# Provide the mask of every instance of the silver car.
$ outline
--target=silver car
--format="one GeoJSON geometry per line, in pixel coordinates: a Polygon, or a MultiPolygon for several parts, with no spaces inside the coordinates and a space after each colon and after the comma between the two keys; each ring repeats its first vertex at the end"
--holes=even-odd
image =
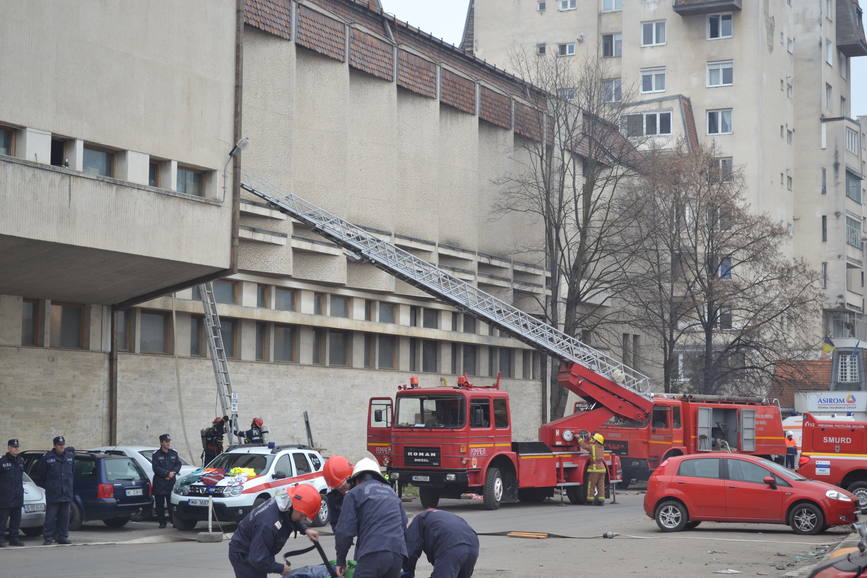
{"type": "Polygon", "coordinates": [[[23,478],[24,502],[22,508],[22,514],[20,528],[27,536],[37,536],[41,534],[44,523],[46,504],[45,494],[44,490],[40,487],[24,472],[23,478]]]}
{"type": "MultiPolygon", "coordinates": [[[[151,462],[152,454],[161,448],[157,447],[139,446],[101,446],[103,447],[93,448],[87,451],[97,451],[110,454],[127,456],[135,460],[138,465],[143,469],[147,476],[149,481],[153,481],[153,470],[151,462]]],[[[197,470],[198,468],[188,463],[184,458],[179,456],[182,464],[178,477],[179,479],[197,470]]]]}

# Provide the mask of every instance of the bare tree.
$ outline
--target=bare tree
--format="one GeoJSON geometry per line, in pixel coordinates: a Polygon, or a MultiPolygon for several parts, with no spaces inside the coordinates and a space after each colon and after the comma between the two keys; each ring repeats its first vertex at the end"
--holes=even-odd
{"type": "Polygon", "coordinates": [[[643,281],[628,286],[629,296],[638,306],[639,324],[656,334],[662,343],[666,392],[672,388],[678,352],[687,352],[691,361],[687,363],[691,389],[706,393],[764,393],[777,364],[807,357],[817,347],[814,322],[822,304],[817,275],[803,261],[787,258],[783,249],[789,242],[788,228],[764,215],[754,213],[744,199],[742,176],[718,156],[713,148],[690,150],[683,143],[670,152],[653,151],[644,158],[642,175],[629,198],[629,205],[636,214],[630,236],[642,245],[632,266],[640,271],[643,281]]]}
{"type": "MultiPolygon", "coordinates": [[[[501,213],[521,212],[538,215],[544,227],[544,246],[528,248],[543,254],[552,294],[543,304],[547,322],[593,345],[605,345],[606,328],[624,322],[620,307],[611,307],[629,282],[625,267],[632,258],[635,243],[624,233],[630,226],[631,212],[622,210],[623,204],[616,201],[619,188],[633,173],[633,165],[637,161],[634,143],[623,137],[619,130],[628,98],[617,81],[609,79],[599,59],[591,58],[578,67],[569,59],[524,54],[513,56],[513,69],[520,78],[539,89],[527,95],[544,114],[539,114],[539,139],[522,139],[522,151],[515,157],[522,170],[499,180],[503,192],[497,208],[501,213]]],[[[555,383],[551,389],[550,410],[553,418],[564,415],[568,393],[555,383]]]]}

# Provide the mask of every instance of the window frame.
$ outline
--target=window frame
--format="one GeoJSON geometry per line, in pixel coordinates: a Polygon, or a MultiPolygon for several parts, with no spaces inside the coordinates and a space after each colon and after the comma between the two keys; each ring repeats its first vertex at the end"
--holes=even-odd
{"type": "Polygon", "coordinates": [[[622,0],[602,0],[601,5],[601,12],[605,13],[622,11],[622,0]],[[606,7],[607,3],[610,7],[606,7]]]}
{"type": "Polygon", "coordinates": [[[602,96],[603,102],[612,103],[622,102],[623,95],[622,94],[622,78],[618,78],[602,79],[602,96]]]}
{"type": "MultiPolygon", "coordinates": [[[[179,193],[202,198],[206,197],[206,181],[207,171],[188,165],[179,164],[177,166],[175,185],[175,191],[179,193]],[[193,177],[193,184],[198,185],[198,192],[191,192],[187,190],[183,190],[181,186],[181,171],[193,177]]],[[[187,187],[187,180],[185,179],[184,189],[187,187]]]]}
{"type": "Polygon", "coordinates": [[[44,301],[39,299],[23,298],[22,303],[21,317],[22,321],[22,328],[20,342],[22,347],[44,347],[45,342],[44,327],[45,312],[44,301]],[[33,338],[30,343],[24,343],[24,304],[31,304],[33,311],[32,325],[31,329],[33,338]]]}
{"type": "Polygon", "coordinates": [[[846,215],[846,245],[861,249],[863,245],[861,240],[862,234],[862,228],[861,221],[849,215],[846,215]]]}
{"type": "Polygon", "coordinates": [[[8,139],[7,152],[3,153],[0,149],[0,154],[8,156],[16,156],[16,142],[17,130],[7,125],[0,125],[0,142],[2,142],[3,136],[4,134],[8,135],[8,139]]]}
{"type": "Polygon", "coordinates": [[[558,11],[569,11],[577,9],[577,0],[558,0],[558,11]]]}
{"type": "Polygon", "coordinates": [[[88,315],[87,316],[88,309],[86,305],[82,304],[67,302],[57,302],[51,301],[48,313],[50,322],[48,335],[49,339],[49,347],[57,349],[78,350],[85,350],[89,348],[87,338],[89,330],[88,315]],[[62,344],[62,335],[63,327],[62,323],[63,313],[65,307],[76,308],[80,310],[80,316],[78,345],[72,346],[66,346],[62,344]],[[59,320],[60,324],[57,337],[60,343],[55,344],[54,323],[54,307],[61,307],[60,316],[59,320]]]}
{"type": "Polygon", "coordinates": [[[611,33],[602,35],[602,58],[622,58],[623,36],[622,32],[613,32],[611,33]],[[609,39],[610,37],[610,54],[606,54],[606,39],[609,39]]]}
{"type": "Polygon", "coordinates": [[[82,172],[87,175],[114,178],[116,174],[116,156],[117,151],[91,143],[84,142],[82,152],[82,172]],[[86,163],[88,152],[106,155],[107,159],[107,168],[108,174],[104,174],[99,172],[89,172],[86,163]]]}
{"type": "Polygon", "coordinates": [[[732,86],[734,84],[733,75],[733,59],[725,59],[727,60],[712,61],[706,62],[706,88],[711,88],[732,86]],[[719,82],[715,84],[711,82],[711,75],[715,70],[719,75],[719,82]],[[730,74],[730,81],[725,83],[725,73],[727,69],[730,74]]]}
{"type": "Polygon", "coordinates": [[[565,57],[574,56],[576,53],[576,42],[567,42],[565,43],[558,43],[558,47],[557,54],[558,57],[565,57]]]}
{"type": "Polygon", "coordinates": [[[862,200],[861,189],[862,179],[853,172],[846,168],[845,173],[845,192],[847,198],[859,204],[862,204],[862,200]],[[849,189],[852,189],[852,183],[854,183],[855,192],[854,193],[849,189]]]}
{"type": "Polygon", "coordinates": [[[171,316],[169,312],[160,310],[148,309],[143,309],[140,311],[139,326],[139,347],[137,353],[151,355],[169,355],[173,353],[173,345],[172,340],[173,334],[171,326],[171,316]],[[142,334],[145,325],[144,318],[145,315],[161,318],[163,324],[162,328],[163,336],[163,349],[160,351],[145,351],[144,346],[144,339],[142,334]]]}
{"type": "Polygon", "coordinates": [[[732,13],[716,13],[712,14],[708,14],[707,17],[706,40],[719,40],[733,38],[734,34],[734,21],[732,13]],[[719,36],[711,36],[711,18],[718,18],[718,25],[719,36]],[[728,16],[729,24],[729,35],[723,35],[723,19],[728,16]]]}
{"type": "Polygon", "coordinates": [[[706,111],[706,135],[713,136],[733,134],[733,108],[724,108],[722,109],[710,109],[706,111]],[[711,114],[717,114],[717,132],[711,132],[711,114]],[[728,113],[728,119],[729,131],[723,131],[722,129],[724,113],[728,113]]]}
{"type": "Polygon", "coordinates": [[[627,137],[635,138],[640,137],[670,136],[673,134],[672,129],[672,111],[648,111],[627,115],[627,137]],[[629,134],[628,119],[630,117],[637,117],[641,117],[641,134],[629,134]],[[656,117],[656,126],[657,132],[650,134],[647,133],[647,117],[652,115],[656,117]],[[663,115],[667,115],[669,132],[659,132],[661,123],[661,119],[663,115]]]}
{"type": "Polygon", "coordinates": [[[352,367],[353,359],[353,337],[354,333],[350,331],[336,330],[327,330],[327,365],[330,367],[352,367]],[[333,361],[335,351],[337,351],[334,336],[341,335],[345,337],[342,349],[344,358],[342,363],[337,363],[333,361]]]}
{"type": "Polygon", "coordinates": [[[649,94],[665,92],[667,89],[667,69],[664,65],[660,67],[652,67],[640,69],[640,94],[649,94]],[[651,79],[651,90],[645,90],[644,81],[646,76],[651,79]],[[657,85],[657,79],[661,76],[662,80],[662,86],[660,89],[657,85]]]}
{"type": "Polygon", "coordinates": [[[641,30],[640,47],[646,47],[663,46],[667,44],[667,23],[666,19],[657,19],[653,20],[641,21],[641,30]],[[652,34],[651,32],[652,39],[650,43],[645,43],[645,26],[649,25],[651,26],[652,34]],[[660,42],[658,37],[659,33],[658,24],[661,24],[663,40],[660,42]]]}

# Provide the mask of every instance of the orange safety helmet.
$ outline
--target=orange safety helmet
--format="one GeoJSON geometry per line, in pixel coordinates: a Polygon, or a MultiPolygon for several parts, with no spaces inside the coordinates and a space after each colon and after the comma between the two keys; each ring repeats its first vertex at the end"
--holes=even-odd
{"type": "Polygon", "coordinates": [[[329,488],[336,488],[340,486],[352,475],[353,469],[352,463],[345,457],[338,455],[332,455],[326,462],[323,471],[326,482],[329,488]]]}
{"type": "Polygon", "coordinates": [[[299,511],[306,517],[311,520],[315,519],[318,514],[321,507],[321,496],[314,486],[307,484],[300,484],[294,488],[290,489],[289,494],[291,498],[291,504],[293,509],[299,511]]]}
{"type": "Polygon", "coordinates": [[[259,428],[261,428],[263,424],[264,423],[262,418],[257,417],[252,420],[253,425],[254,425],[259,428]]]}

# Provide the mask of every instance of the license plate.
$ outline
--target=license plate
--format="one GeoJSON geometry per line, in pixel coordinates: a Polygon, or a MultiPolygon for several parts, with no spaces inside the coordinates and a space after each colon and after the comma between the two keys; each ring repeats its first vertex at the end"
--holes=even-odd
{"type": "Polygon", "coordinates": [[[208,499],[206,498],[190,498],[189,501],[189,505],[192,506],[207,506],[208,504],[208,499]]]}
{"type": "Polygon", "coordinates": [[[144,491],[140,488],[135,488],[133,489],[127,489],[126,492],[126,496],[142,496],[144,491]]]}
{"type": "Polygon", "coordinates": [[[45,504],[25,504],[24,509],[25,513],[45,512],[45,504]]]}
{"type": "Polygon", "coordinates": [[[430,480],[430,476],[424,475],[414,475],[411,477],[412,481],[423,482],[429,482],[430,480]]]}

